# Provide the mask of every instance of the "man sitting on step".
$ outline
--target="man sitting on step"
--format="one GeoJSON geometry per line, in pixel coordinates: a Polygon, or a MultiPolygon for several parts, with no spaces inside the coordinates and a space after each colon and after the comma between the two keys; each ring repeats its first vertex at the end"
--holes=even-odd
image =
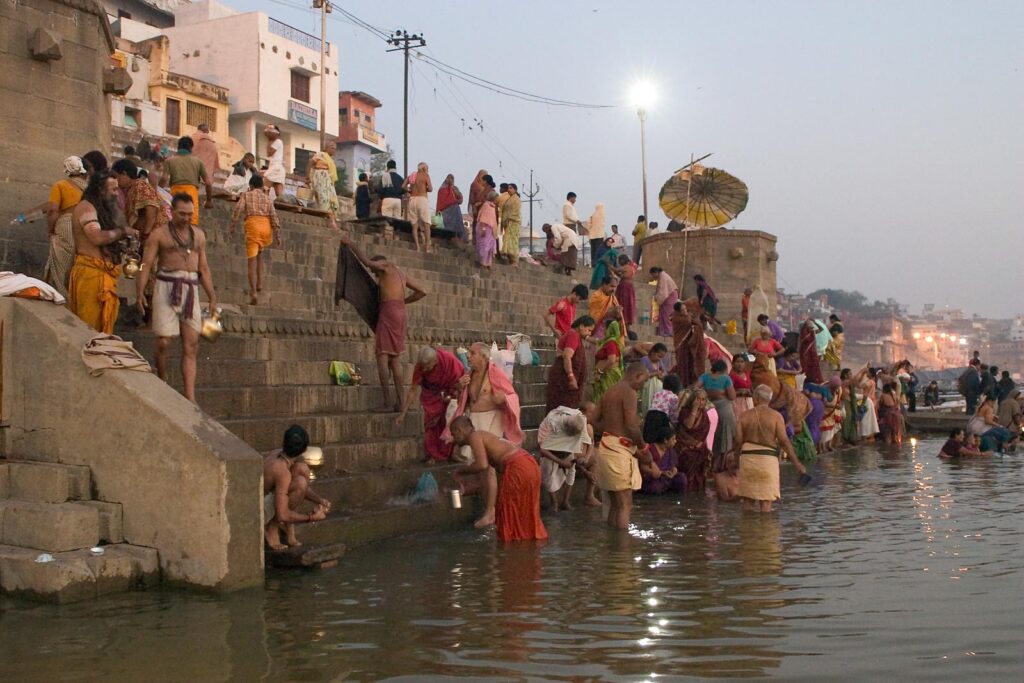
{"type": "Polygon", "coordinates": [[[317,495],[309,486],[311,475],[310,469],[303,459],[309,445],[309,436],[305,429],[298,425],[293,425],[285,431],[282,448],[264,455],[264,496],[263,503],[266,545],[273,551],[280,551],[286,547],[280,543],[280,531],[284,530],[287,545],[293,547],[301,545],[295,535],[295,524],[324,520],[331,507],[330,502],[317,495]],[[301,514],[295,511],[307,499],[317,506],[312,514],[301,514]]]}
{"type": "Polygon", "coordinates": [[[376,276],[378,281],[380,302],[378,320],[375,330],[375,351],[380,382],[383,394],[383,401],[377,412],[400,412],[403,395],[403,376],[400,356],[405,351],[406,323],[406,305],[424,298],[427,294],[423,289],[404,274],[395,264],[388,262],[384,256],[378,255],[368,258],[346,233],[341,236],[342,244],[349,248],[362,264],[376,276]],[[389,369],[396,393],[394,403],[391,403],[388,373],[389,369]],[[406,288],[413,292],[406,297],[406,288]]]}

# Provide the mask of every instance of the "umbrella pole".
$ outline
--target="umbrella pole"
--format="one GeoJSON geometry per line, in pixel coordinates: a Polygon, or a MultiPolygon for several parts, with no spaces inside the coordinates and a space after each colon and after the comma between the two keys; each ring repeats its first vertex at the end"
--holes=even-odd
{"type": "Polygon", "coordinates": [[[677,174],[689,168],[693,165],[708,158],[713,155],[713,153],[709,153],[697,159],[694,159],[692,153],[690,163],[683,167],[677,170],[673,175],[677,174]]]}

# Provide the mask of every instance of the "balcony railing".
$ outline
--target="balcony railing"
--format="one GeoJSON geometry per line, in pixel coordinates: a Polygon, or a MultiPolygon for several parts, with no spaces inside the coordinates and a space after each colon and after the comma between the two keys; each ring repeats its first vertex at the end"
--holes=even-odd
{"type": "MultiPolygon", "coordinates": [[[[268,17],[268,31],[272,33],[315,51],[319,52],[321,48],[321,41],[319,37],[310,34],[272,18],[268,17]]],[[[330,43],[327,44],[327,54],[330,55],[330,43]]]]}

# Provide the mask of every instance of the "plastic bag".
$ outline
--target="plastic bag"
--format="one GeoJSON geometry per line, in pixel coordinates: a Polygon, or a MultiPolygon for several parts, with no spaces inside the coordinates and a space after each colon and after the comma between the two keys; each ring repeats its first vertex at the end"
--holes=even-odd
{"type": "Polygon", "coordinates": [[[468,355],[468,350],[463,347],[458,347],[456,351],[456,355],[462,364],[465,371],[470,373],[471,368],[469,364],[468,355]]]}
{"type": "Polygon", "coordinates": [[[539,354],[535,351],[531,350],[531,354],[532,360],[531,364],[534,366],[538,366],[542,363],[539,354]]]}
{"type": "Polygon", "coordinates": [[[524,334],[515,334],[506,336],[507,342],[507,347],[513,350],[515,354],[516,362],[520,365],[529,365],[532,363],[531,340],[529,336],[524,334]]]}
{"type": "Polygon", "coordinates": [[[389,505],[402,506],[409,506],[417,503],[426,502],[432,502],[437,499],[439,492],[439,488],[437,483],[431,473],[426,472],[421,475],[414,489],[411,493],[393,497],[388,500],[389,505]]]}
{"type": "Polygon", "coordinates": [[[357,366],[353,363],[341,361],[330,361],[329,373],[336,385],[345,386],[355,385],[361,383],[361,377],[358,372],[357,366]]]}
{"type": "Polygon", "coordinates": [[[510,350],[503,350],[499,352],[500,360],[498,364],[510,381],[513,379],[514,368],[516,364],[516,355],[514,351],[510,350]]]}

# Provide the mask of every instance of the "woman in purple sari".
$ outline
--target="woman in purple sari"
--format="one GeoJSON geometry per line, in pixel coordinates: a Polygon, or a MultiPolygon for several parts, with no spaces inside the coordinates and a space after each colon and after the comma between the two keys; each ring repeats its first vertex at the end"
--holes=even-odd
{"type": "Polygon", "coordinates": [[[498,223],[496,206],[497,192],[491,191],[481,205],[476,215],[475,236],[476,247],[480,265],[488,269],[492,267],[493,258],[497,248],[496,232],[498,223]]]}
{"type": "Polygon", "coordinates": [[[647,411],[643,426],[643,438],[648,445],[647,449],[652,458],[652,464],[645,466],[641,464],[642,483],[641,492],[645,494],[658,495],[671,492],[681,494],[686,490],[687,479],[684,473],[679,470],[679,457],[674,448],[676,440],[675,430],[668,415],[660,410],[647,411]]]}

